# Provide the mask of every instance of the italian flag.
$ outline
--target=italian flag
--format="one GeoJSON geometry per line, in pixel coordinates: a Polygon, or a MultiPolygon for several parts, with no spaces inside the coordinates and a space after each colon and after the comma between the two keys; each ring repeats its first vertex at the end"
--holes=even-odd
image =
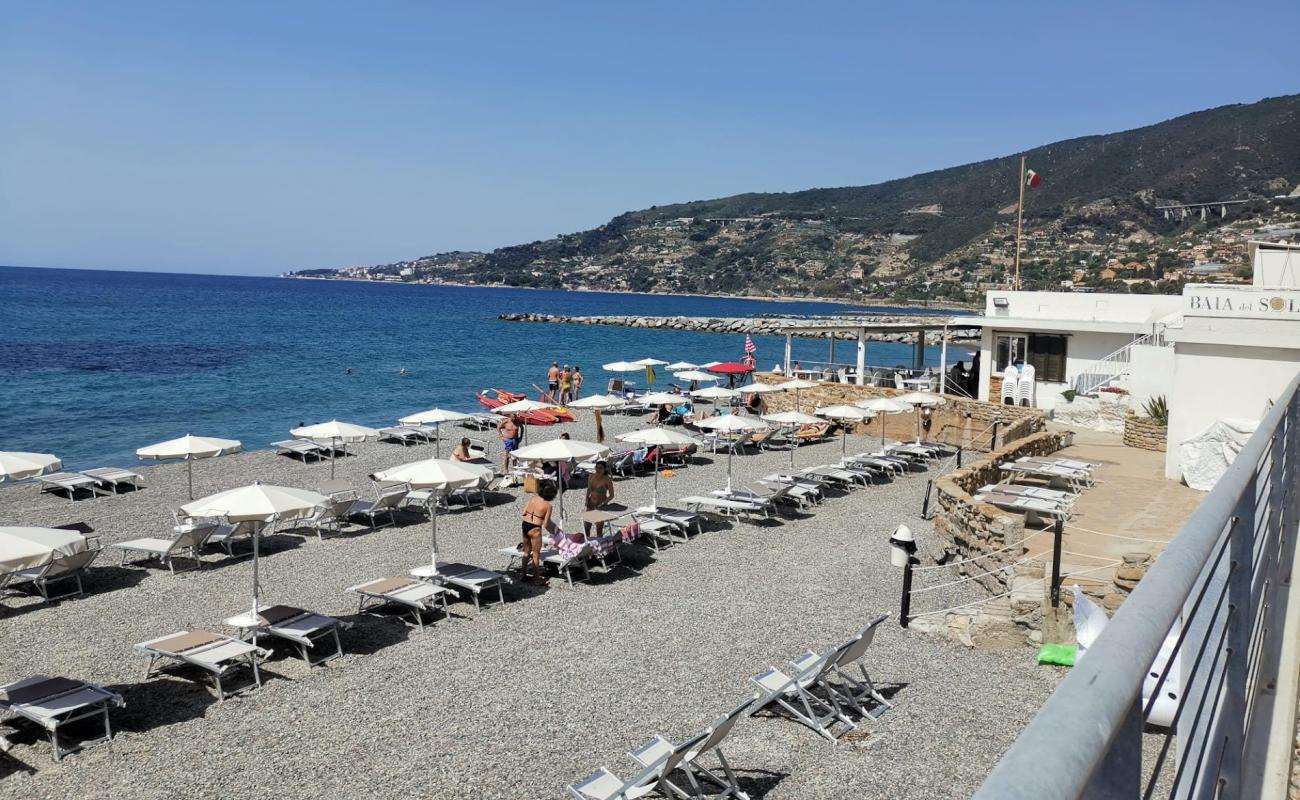
{"type": "Polygon", "coordinates": [[[1042,180],[1042,175],[1031,169],[1026,171],[1026,186],[1030,188],[1035,188],[1039,186],[1042,180]]]}

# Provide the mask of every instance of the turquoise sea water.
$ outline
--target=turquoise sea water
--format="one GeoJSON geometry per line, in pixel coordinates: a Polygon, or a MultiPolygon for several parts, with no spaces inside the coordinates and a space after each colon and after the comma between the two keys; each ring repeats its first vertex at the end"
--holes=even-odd
{"type": "MultiPolygon", "coordinates": [[[[826,314],[860,308],[816,303],[782,303],[729,299],[79,270],[53,270],[0,267],[0,449],[54,452],[71,468],[133,464],[135,448],[188,433],[241,439],[247,449],[267,446],[299,423],[339,419],[378,427],[393,424],[398,416],[436,406],[479,411],[474,392],[491,386],[535,394],[552,360],[582,365],[588,391],[606,386],[602,363],[653,357],[671,361],[739,360],[744,336],[498,321],[498,313],[522,311],[546,313],[729,316],[764,314],[826,314]]],[[[868,361],[876,366],[910,363],[910,345],[869,344],[868,361]]],[[[783,357],[784,338],[757,337],[759,367],[769,368],[783,357]]],[[[794,357],[807,361],[826,360],[826,341],[795,340],[794,357]]],[[[938,364],[938,349],[931,348],[926,360],[938,364]]],[[[841,344],[840,360],[852,352],[852,345],[841,344]]]]}

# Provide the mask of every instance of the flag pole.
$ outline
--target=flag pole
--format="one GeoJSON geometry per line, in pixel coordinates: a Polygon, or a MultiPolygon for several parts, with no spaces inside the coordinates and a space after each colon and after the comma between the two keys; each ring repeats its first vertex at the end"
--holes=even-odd
{"type": "Polygon", "coordinates": [[[1013,288],[1018,291],[1021,289],[1020,269],[1023,222],[1023,207],[1025,191],[1025,180],[1026,158],[1023,154],[1020,160],[1019,196],[1017,207],[1017,220],[1016,249],[1014,265],[1015,270],[1013,288]]]}

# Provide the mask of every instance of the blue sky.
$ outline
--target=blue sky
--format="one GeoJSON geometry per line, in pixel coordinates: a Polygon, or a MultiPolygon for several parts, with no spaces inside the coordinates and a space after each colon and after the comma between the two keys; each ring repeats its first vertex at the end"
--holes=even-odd
{"type": "Polygon", "coordinates": [[[386,262],[451,249],[487,249],[592,227],[627,209],[745,192],[863,184],[1005,154],[1059,139],[1138,126],[1204,108],[1300,91],[1300,50],[1278,44],[1269,31],[1300,29],[1299,3],[980,3],[552,2],[418,3],[380,2],[65,3],[0,1],[0,264],[262,274],[297,268],[386,262]]]}

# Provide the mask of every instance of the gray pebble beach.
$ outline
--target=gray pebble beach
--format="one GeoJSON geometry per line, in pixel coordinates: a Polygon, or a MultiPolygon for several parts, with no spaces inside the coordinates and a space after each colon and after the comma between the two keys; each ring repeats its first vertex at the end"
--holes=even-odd
{"type": "MultiPolygon", "coordinates": [[[[982,651],[901,629],[896,622],[902,573],[889,565],[887,539],[897,524],[908,523],[921,540],[933,534],[919,512],[927,476],[918,474],[829,498],[810,513],[792,514],[777,524],[716,524],[699,536],[656,553],[637,544],[626,548],[626,564],[571,588],[556,579],[546,589],[517,583],[508,589],[509,604],[477,611],[464,601],[421,633],[392,615],[356,617],[356,600],[343,589],[370,579],[403,575],[429,558],[429,523],[414,514],[372,533],[359,525],[322,542],[299,532],[266,536],[261,570],[265,598],[351,619],[356,625],[343,635],[347,656],[312,670],[283,647],[264,666],[265,686],[219,703],[208,685],[170,675],[142,682],[145,662],[131,645],[182,629],[224,630],[220,621],[248,607],[250,560],[208,549],[203,570],[172,575],[156,565],[119,567],[116,551],[104,552],[86,580],[86,597],[46,605],[31,596],[8,595],[0,616],[0,682],[39,673],[86,679],[122,692],[128,707],[114,711],[115,739],[53,763],[46,738],[26,724],[11,734],[16,747],[0,760],[0,798],[85,798],[553,798],[603,764],[622,777],[634,772],[625,752],[659,733],[675,740],[695,732],[751,693],[748,677],[810,649],[837,645],[876,614],[890,613],[866,659],[875,680],[887,687],[896,708],[834,745],[793,721],[764,714],[740,721],[723,749],[752,798],[952,798],[969,796],[1057,682],[1057,672],[1035,665],[1033,650],[982,651]]],[[[0,489],[0,524],[49,525],[85,521],[106,543],[170,534],[170,508],[186,500],[183,463],[141,468],[146,489],[72,504],[29,483],[0,489]]],[[[506,565],[497,548],[517,543],[523,492],[515,488],[485,509],[452,512],[439,518],[440,557],[498,569],[506,565]]],[[[314,488],[328,477],[329,464],[303,464],[265,450],[195,463],[196,496],[252,482],[314,488]]],[[[369,472],[432,455],[433,448],[365,442],[337,463],[338,474],[371,495],[369,472]]],[[[707,456],[659,483],[661,504],[723,486],[727,458],[707,456]]],[[[738,485],[785,467],[790,456],[780,451],[734,458],[738,485]]],[[[648,504],[653,480],[648,476],[616,481],[617,502],[648,504]]],[[[528,430],[533,442],[568,432],[578,440],[593,436],[588,413],[574,425],[528,430]]],[[[838,459],[837,440],[797,450],[800,466],[838,459]]],[[[607,436],[639,428],[636,418],[605,415],[607,436]]],[[[870,449],[878,440],[852,436],[849,448],[870,449]]],[[[582,493],[570,492],[565,506],[577,512],[582,493]]]]}

